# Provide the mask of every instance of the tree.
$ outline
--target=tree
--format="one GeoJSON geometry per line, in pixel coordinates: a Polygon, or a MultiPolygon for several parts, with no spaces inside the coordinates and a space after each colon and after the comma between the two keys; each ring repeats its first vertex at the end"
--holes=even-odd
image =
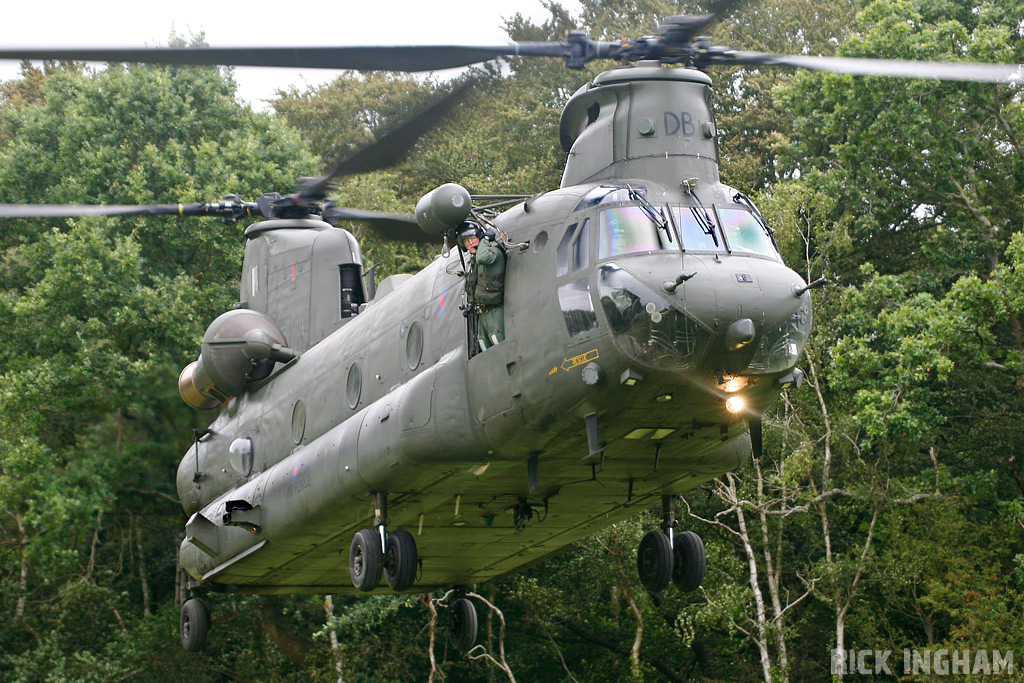
{"type": "MultiPolygon", "coordinates": [[[[144,613],[173,614],[174,559],[181,519],[168,473],[186,447],[187,426],[195,419],[174,395],[174,375],[195,353],[204,325],[232,302],[241,252],[238,228],[211,221],[182,222],[156,219],[85,219],[73,221],[22,220],[0,240],[0,319],[5,327],[0,364],[0,606],[17,627],[0,635],[5,653],[0,670],[32,678],[44,664],[71,677],[118,675],[148,664],[120,635],[151,629],[144,613]]],[[[114,66],[95,73],[76,67],[27,70],[22,81],[5,84],[7,96],[0,111],[0,163],[4,202],[140,203],[189,201],[235,191],[250,196],[268,188],[290,188],[297,176],[307,174],[314,160],[293,132],[269,116],[254,114],[236,102],[230,74],[216,70],[114,66]]]]}

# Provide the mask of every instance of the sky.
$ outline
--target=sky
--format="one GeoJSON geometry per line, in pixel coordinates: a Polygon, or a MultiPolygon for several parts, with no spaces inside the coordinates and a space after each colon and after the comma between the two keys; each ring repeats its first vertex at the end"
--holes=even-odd
{"type": "MultiPolygon", "coordinates": [[[[187,35],[203,32],[210,46],[299,45],[419,45],[438,44],[501,45],[510,42],[502,28],[504,20],[520,13],[539,23],[548,15],[540,0],[386,0],[354,2],[350,0],[290,2],[259,0],[225,2],[221,0],[170,0],[143,2],[136,0],[95,0],[91,2],[52,0],[46,3],[44,16],[33,3],[11,2],[3,9],[0,43],[5,47],[140,47],[166,44],[171,32],[187,35]]],[[[239,67],[234,70],[240,97],[258,109],[266,109],[264,100],[273,97],[275,89],[328,82],[341,73],[336,71],[239,67]]],[[[20,70],[16,61],[0,60],[0,81],[15,78],[20,70]]],[[[578,14],[578,0],[562,0],[560,4],[578,14]]]]}

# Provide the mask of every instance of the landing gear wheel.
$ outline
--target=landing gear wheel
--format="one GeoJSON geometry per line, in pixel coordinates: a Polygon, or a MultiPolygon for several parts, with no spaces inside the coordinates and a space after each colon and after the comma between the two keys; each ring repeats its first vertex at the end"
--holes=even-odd
{"type": "Polygon", "coordinates": [[[653,592],[660,592],[668,586],[673,574],[673,555],[668,537],[660,531],[651,531],[646,534],[639,545],[637,555],[637,568],[640,581],[647,590],[653,592]]]}
{"type": "Polygon", "coordinates": [[[700,536],[690,530],[674,536],[674,564],[672,574],[672,581],[680,591],[692,591],[698,588],[701,584],[706,572],[706,554],[704,545],[700,536]]]}
{"type": "Polygon", "coordinates": [[[415,579],[417,567],[417,550],[414,538],[411,533],[405,530],[396,530],[389,535],[387,541],[387,551],[384,557],[384,572],[387,583],[394,591],[403,591],[411,587],[415,579]]]}
{"type": "Polygon", "coordinates": [[[182,645],[185,650],[191,652],[200,652],[206,644],[210,620],[209,609],[200,599],[192,598],[183,603],[180,620],[180,632],[182,645]]]}
{"type": "Polygon", "coordinates": [[[381,577],[383,562],[383,555],[379,536],[373,531],[369,529],[363,529],[355,534],[350,547],[349,564],[350,574],[353,584],[358,590],[366,592],[374,590],[377,586],[381,577]]]}
{"type": "Polygon", "coordinates": [[[477,613],[473,602],[465,597],[460,597],[451,602],[448,629],[449,641],[456,650],[466,652],[472,648],[476,642],[478,624],[477,613]]]}

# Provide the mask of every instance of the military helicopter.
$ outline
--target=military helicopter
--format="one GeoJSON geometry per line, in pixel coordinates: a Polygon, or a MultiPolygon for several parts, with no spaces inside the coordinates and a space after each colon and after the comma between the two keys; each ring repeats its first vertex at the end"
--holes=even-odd
{"type": "MultiPolygon", "coordinates": [[[[0,50],[0,58],[338,68],[421,71],[468,65],[504,56],[560,57],[570,69],[603,58],[621,63],[580,88],[564,106],[559,137],[567,158],[560,188],[527,198],[475,198],[457,184],[442,185],[420,199],[413,215],[397,215],[335,207],[327,197],[332,178],[390,165],[462,95],[459,89],[317,179],[302,179],[295,193],[183,205],[0,207],[0,216],[219,215],[230,221],[263,217],[246,228],[239,303],[209,325],[197,360],[182,370],[178,388],[190,407],[220,411],[208,428],[198,430],[177,471],[177,490],[188,520],[179,553],[193,595],[182,607],[181,640],[187,651],[204,647],[210,622],[205,593],[347,593],[464,588],[514,572],[562,551],[575,540],[658,504],[663,522],[644,536],[638,548],[637,574],[648,591],[696,589],[707,569],[703,542],[693,531],[676,533],[675,497],[735,467],[761,451],[761,415],[787,386],[801,384],[800,357],[811,329],[810,285],[782,262],[770,227],[747,196],[719,181],[717,134],[707,67],[716,64],[780,65],[857,74],[1020,83],[1022,66],[930,63],[752,53],[716,46],[699,34],[739,3],[725,0],[704,16],[668,18],[654,37],[603,43],[573,31],[564,41],[491,47],[447,46],[58,50],[0,50]],[[353,234],[332,224],[352,219],[445,245],[432,263],[415,275],[393,275],[376,284],[353,234]],[[505,256],[503,340],[481,338],[465,280],[473,265],[458,239],[468,231],[499,246],[505,256]]],[[[465,650],[475,642],[478,619],[472,601],[459,594],[451,603],[450,638],[465,650]]]]}

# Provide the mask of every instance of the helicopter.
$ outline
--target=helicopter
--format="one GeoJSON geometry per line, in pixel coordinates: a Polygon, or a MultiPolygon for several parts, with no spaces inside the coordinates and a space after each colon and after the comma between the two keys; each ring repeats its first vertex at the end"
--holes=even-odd
{"type": "MultiPolygon", "coordinates": [[[[808,282],[782,262],[772,230],[747,195],[722,183],[708,68],[716,64],[778,65],[859,74],[1020,83],[1023,69],[1016,65],[927,63],[752,53],[716,46],[700,34],[737,3],[727,1],[703,16],[666,19],[656,36],[606,43],[572,31],[564,41],[492,47],[446,46],[215,49],[0,50],[0,58],[339,68],[420,71],[467,65],[505,56],[562,58],[569,69],[603,58],[621,63],[580,88],[565,105],[558,132],[567,160],[559,189],[524,198],[476,197],[452,182],[422,196],[411,215],[337,208],[328,197],[333,178],[390,165],[463,94],[460,87],[360,152],[341,160],[321,178],[301,179],[295,193],[189,204],[111,207],[0,207],[0,216],[218,215],[232,222],[261,218],[247,227],[238,305],[209,324],[197,358],[178,377],[181,397],[196,410],[219,410],[209,427],[196,430],[177,470],[176,485],[187,520],[178,554],[192,593],[181,609],[181,641],[190,652],[203,649],[211,622],[204,596],[210,593],[400,593],[470,585],[510,574],[561,552],[572,543],[608,525],[660,504],[663,523],[643,536],[636,555],[639,580],[650,591],[698,589],[707,568],[703,542],[693,531],[677,532],[676,496],[739,466],[762,450],[761,416],[785,388],[803,383],[799,361],[812,327],[811,291],[825,282],[808,282]],[[334,225],[344,220],[363,221],[404,238],[414,235],[444,247],[427,268],[375,282],[353,234],[334,225]],[[505,261],[502,309],[505,339],[482,339],[467,277],[475,266],[459,240],[469,230],[501,250],[505,261]]],[[[474,603],[459,593],[451,603],[450,639],[463,650],[477,639],[474,603]]]]}

